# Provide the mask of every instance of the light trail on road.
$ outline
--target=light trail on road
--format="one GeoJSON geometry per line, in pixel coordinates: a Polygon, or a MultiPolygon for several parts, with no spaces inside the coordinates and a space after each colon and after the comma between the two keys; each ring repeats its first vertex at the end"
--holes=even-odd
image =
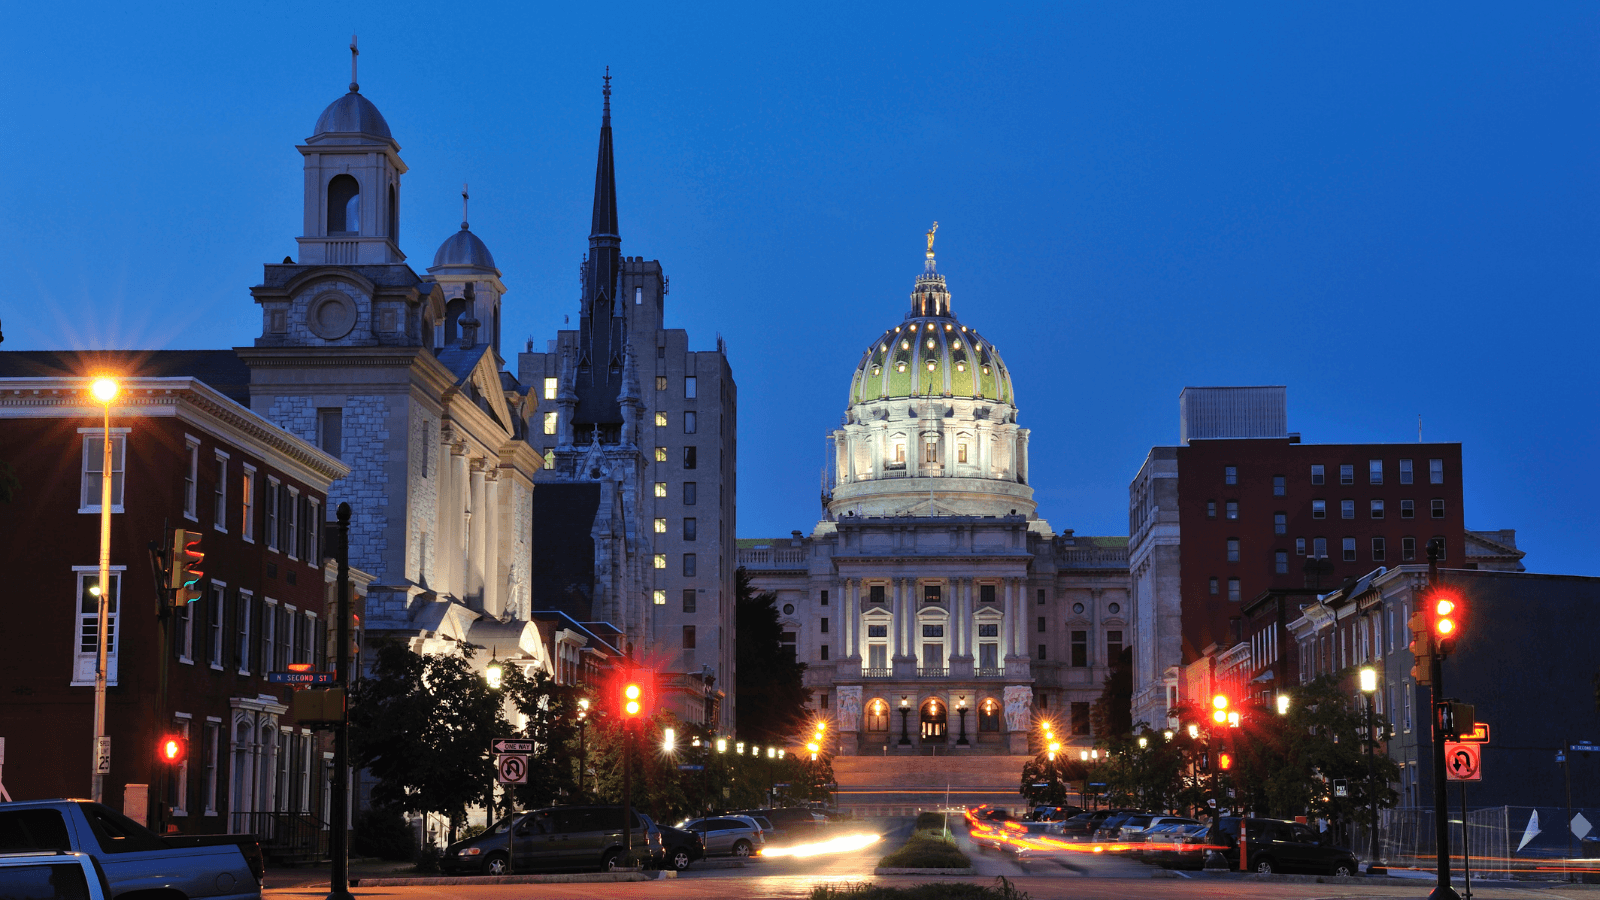
{"type": "Polygon", "coordinates": [[[842,836],[826,841],[782,847],[763,849],[758,855],[763,858],[789,857],[808,857],[823,854],[849,852],[862,849],[880,841],[882,835],[861,833],[842,836]]]}

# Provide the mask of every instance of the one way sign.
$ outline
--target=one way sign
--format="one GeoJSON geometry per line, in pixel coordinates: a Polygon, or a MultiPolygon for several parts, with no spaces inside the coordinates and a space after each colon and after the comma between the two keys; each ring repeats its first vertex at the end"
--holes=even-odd
{"type": "Polygon", "coordinates": [[[492,752],[496,754],[526,754],[534,752],[536,746],[532,741],[512,739],[495,739],[492,743],[492,752]]]}

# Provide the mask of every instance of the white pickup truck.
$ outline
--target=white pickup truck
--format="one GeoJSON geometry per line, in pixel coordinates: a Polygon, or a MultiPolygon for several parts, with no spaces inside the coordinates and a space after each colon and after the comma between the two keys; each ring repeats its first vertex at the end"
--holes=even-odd
{"type": "MultiPolygon", "coordinates": [[[[103,871],[112,900],[261,900],[264,864],[258,840],[249,835],[161,836],[105,806],[85,800],[65,799],[0,803],[0,854],[36,851],[75,851],[90,855],[103,871]]],[[[0,884],[0,897],[6,893],[0,884]]]]}

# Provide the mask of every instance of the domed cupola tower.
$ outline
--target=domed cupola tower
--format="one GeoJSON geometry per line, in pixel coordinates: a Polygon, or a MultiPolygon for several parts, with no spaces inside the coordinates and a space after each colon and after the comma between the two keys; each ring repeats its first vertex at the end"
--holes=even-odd
{"type": "Polygon", "coordinates": [[[399,147],[381,113],[372,102],[360,94],[356,76],[357,49],[353,38],[350,92],[331,103],[318,118],[313,135],[297,148],[304,156],[304,235],[298,238],[300,265],[370,265],[402,263],[405,257],[398,247],[400,180],[407,168],[399,156],[399,147]]]}
{"type": "Polygon", "coordinates": [[[854,516],[1022,516],[1034,520],[1036,507],[1028,481],[1028,430],[1020,427],[1009,373],[993,343],[955,317],[945,279],[936,270],[933,243],[937,223],[928,233],[925,266],[911,293],[911,307],[901,324],[888,329],[866,349],[852,377],[844,426],[833,433],[832,489],[826,503],[829,520],[854,516]]]}
{"type": "Polygon", "coordinates": [[[506,290],[491,253],[483,241],[469,230],[467,185],[463,185],[463,218],[460,228],[440,245],[427,271],[442,288],[445,304],[445,315],[442,324],[441,346],[459,346],[467,349],[485,344],[494,350],[497,362],[503,362],[500,352],[501,299],[506,290]]]}

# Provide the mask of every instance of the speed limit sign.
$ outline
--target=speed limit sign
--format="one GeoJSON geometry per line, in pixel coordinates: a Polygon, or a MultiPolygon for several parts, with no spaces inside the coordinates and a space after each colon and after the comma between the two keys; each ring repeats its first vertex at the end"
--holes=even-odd
{"type": "Polygon", "coordinates": [[[497,782],[503,784],[527,784],[528,772],[528,756],[521,754],[505,754],[497,757],[497,782]]]}

